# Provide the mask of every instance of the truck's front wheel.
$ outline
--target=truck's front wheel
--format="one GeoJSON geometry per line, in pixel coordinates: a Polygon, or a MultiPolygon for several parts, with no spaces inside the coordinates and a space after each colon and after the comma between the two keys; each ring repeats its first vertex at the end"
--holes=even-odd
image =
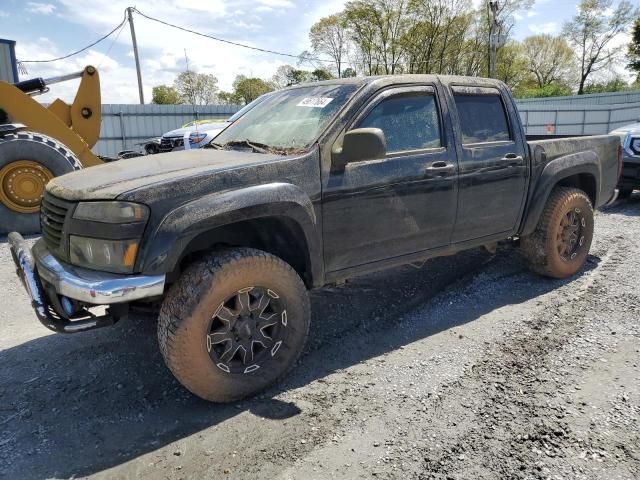
{"type": "Polygon", "coordinates": [[[158,326],[158,333],[160,348],[166,364],[179,381],[193,393],[207,400],[217,402],[230,402],[255,394],[276,382],[288,372],[302,351],[308,334],[310,319],[310,308],[306,288],[297,273],[281,259],[260,250],[241,248],[217,252],[190,266],[170,290],[162,306],[158,326]]]}
{"type": "Polygon", "coordinates": [[[521,237],[521,249],[532,270],[543,275],[555,278],[566,278],[576,273],[583,265],[588,254],[593,237],[594,225],[594,215],[591,201],[583,191],[575,188],[557,187],[551,193],[534,232],[530,235],[521,237]]]}

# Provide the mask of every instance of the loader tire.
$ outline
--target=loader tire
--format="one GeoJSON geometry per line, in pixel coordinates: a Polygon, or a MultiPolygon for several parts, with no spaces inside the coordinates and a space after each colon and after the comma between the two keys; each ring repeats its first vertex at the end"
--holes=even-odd
{"type": "Polygon", "coordinates": [[[592,204],[585,192],[576,188],[556,187],[550,195],[535,230],[531,235],[523,236],[520,240],[521,251],[528,262],[530,269],[542,275],[554,278],[566,278],[578,272],[585,262],[592,242],[594,229],[594,216],[592,204]]]}
{"type": "Polygon", "coordinates": [[[230,402],[254,395],[277,382],[287,374],[301,353],[308,335],[310,320],[310,306],[306,287],[294,269],[278,257],[259,250],[248,248],[236,248],[215,252],[190,265],[168,292],[161,309],[158,325],[159,346],[166,364],[180,383],[197,396],[212,402],[230,402]]]}
{"type": "Polygon", "coordinates": [[[25,234],[40,232],[39,209],[45,186],[50,179],[81,168],[81,163],[71,151],[51,137],[38,133],[26,131],[21,131],[0,137],[0,235],[15,231],[25,234]]]}

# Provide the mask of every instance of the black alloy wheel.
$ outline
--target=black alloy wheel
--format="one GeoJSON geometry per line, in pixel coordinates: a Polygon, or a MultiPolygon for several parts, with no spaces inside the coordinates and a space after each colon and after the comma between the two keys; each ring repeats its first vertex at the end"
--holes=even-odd
{"type": "Polygon", "coordinates": [[[212,319],[206,341],[209,355],[216,366],[227,373],[250,373],[260,368],[264,361],[275,356],[283,342],[284,332],[287,326],[287,312],[278,294],[266,287],[250,287],[239,290],[219,305],[212,319]]]}

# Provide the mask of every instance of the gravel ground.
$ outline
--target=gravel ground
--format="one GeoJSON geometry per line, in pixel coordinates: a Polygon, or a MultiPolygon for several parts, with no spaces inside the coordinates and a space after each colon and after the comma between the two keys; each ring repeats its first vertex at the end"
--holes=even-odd
{"type": "Polygon", "coordinates": [[[108,329],[68,336],[50,334],[35,319],[14,273],[5,239],[0,246],[0,478],[138,478],[151,479],[212,478],[352,479],[359,478],[470,479],[640,479],[640,295],[637,278],[640,267],[640,195],[597,214],[595,242],[583,273],[565,281],[543,279],[527,272],[514,248],[502,247],[494,257],[478,250],[382,272],[312,293],[313,323],[309,344],[300,364],[284,383],[255,399],[232,405],[210,405],[183,390],[164,366],[157,348],[154,319],[137,316],[108,329]]]}

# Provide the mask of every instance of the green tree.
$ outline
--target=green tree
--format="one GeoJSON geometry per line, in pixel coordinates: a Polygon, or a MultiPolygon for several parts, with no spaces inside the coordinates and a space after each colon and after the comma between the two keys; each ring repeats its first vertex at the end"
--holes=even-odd
{"type": "MultiPolygon", "coordinates": [[[[496,38],[502,37],[506,40],[510,37],[515,21],[515,13],[522,10],[526,10],[530,9],[535,0],[502,0],[494,2],[485,1],[484,24],[481,28],[486,34],[487,38],[495,37],[496,38]],[[496,3],[496,8],[495,15],[491,10],[490,3],[496,3]]],[[[487,72],[488,72],[491,53],[491,46],[489,42],[485,42],[485,46],[487,54],[487,72]]],[[[506,45],[506,41],[504,44],[498,44],[496,51],[496,58],[498,58],[500,51],[506,45]]],[[[496,71],[498,67],[496,62],[496,71]]]]}
{"type": "Polygon", "coordinates": [[[629,1],[623,0],[614,9],[612,0],[582,0],[578,7],[578,12],[571,21],[564,24],[563,33],[569,43],[575,50],[580,70],[578,94],[583,94],[588,80],[593,74],[609,67],[615,62],[621,50],[621,47],[613,47],[612,40],[627,29],[640,14],[640,7],[633,7],[629,1]],[[607,11],[611,11],[611,15],[603,15],[607,11]]]}
{"type": "Polygon", "coordinates": [[[276,71],[276,72],[272,78],[271,81],[275,89],[281,89],[291,85],[290,81],[292,76],[292,72],[296,69],[290,65],[281,65],[276,71]]]}
{"type": "Polygon", "coordinates": [[[262,79],[254,77],[247,77],[243,75],[238,75],[233,83],[234,95],[244,103],[247,104],[264,94],[274,90],[274,86],[270,83],[262,79]]]}
{"type": "Polygon", "coordinates": [[[204,105],[213,103],[217,96],[218,86],[218,79],[214,76],[210,74],[203,74],[190,71],[185,71],[180,73],[174,82],[174,86],[181,98],[182,102],[195,105],[204,105]]]}
{"type": "Polygon", "coordinates": [[[159,85],[152,88],[152,103],[157,104],[177,104],[181,103],[180,95],[177,90],[173,87],[165,85],[159,85]]]}
{"type": "Polygon", "coordinates": [[[527,67],[527,60],[524,54],[524,47],[519,43],[514,41],[507,44],[498,51],[496,65],[496,77],[513,89],[518,87],[522,82],[526,80],[528,76],[527,67]]]}
{"type": "Polygon", "coordinates": [[[347,78],[356,77],[356,72],[354,68],[350,67],[347,68],[342,71],[342,78],[347,78]]]}
{"type": "Polygon", "coordinates": [[[330,72],[325,69],[319,68],[311,72],[310,77],[310,81],[316,81],[329,80],[335,78],[330,72]]]}
{"type": "Polygon", "coordinates": [[[231,92],[219,91],[217,94],[217,100],[219,103],[233,105],[242,104],[243,100],[237,96],[235,92],[231,92]]]}
{"type": "Polygon", "coordinates": [[[366,75],[381,74],[392,74],[402,72],[401,62],[404,52],[404,46],[401,40],[408,20],[408,6],[409,0],[355,0],[347,2],[344,12],[344,23],[351,33],[351,37],[357,48],[357,55],[366,75]]]}
{"type": "Polygon", "coordinates": [[[527,63],[526,68],[535,78],[538,87],[542,88],[555,83],[562,83],[569,84],[574,80],[575,74],[575,64],[573,51],[562,37],[556,37],[546,34],[527,37],[523,42],[527,63]]]}
{"type": "Polygon", "coordinates": [[[608,81],[604,82],[599,82],[590,84],[585,87],[584,92],[585,94],[594,93],[600,93],[615,92],[626,91],[630,89],[629,85],[624,79],[619,76],[615,76],[615,77],[608,81]]]}
{"type": "Polygon", "coordinates": [[[309,36],[313,52],[317,57],[328,56],[333,62],[338,77],[340,78],[342,74],[343,64],[348,51],[348,33],[343,19],[341,14],[335,14],[322,18],[311,27],[309,36]]]}
{"type": "Polygon", "coordinates": [[[521,85],[512,92],[516,98],[539,98],[546,97],[565,96],[573,94],[569,86],[556,83],[547,85],[543,87],[538,87],[535,83],[529,86],[521,85]]]}
{"type": "Polygon", "coordinates": [[[631,41],[628,47],[628,56],[629,62],[627,66],[631,71],[635,72],[636,76],[636,83],[640,83],[640,18],[637,18],[635,21],[632,32],[632,36],[631,41]]]}

